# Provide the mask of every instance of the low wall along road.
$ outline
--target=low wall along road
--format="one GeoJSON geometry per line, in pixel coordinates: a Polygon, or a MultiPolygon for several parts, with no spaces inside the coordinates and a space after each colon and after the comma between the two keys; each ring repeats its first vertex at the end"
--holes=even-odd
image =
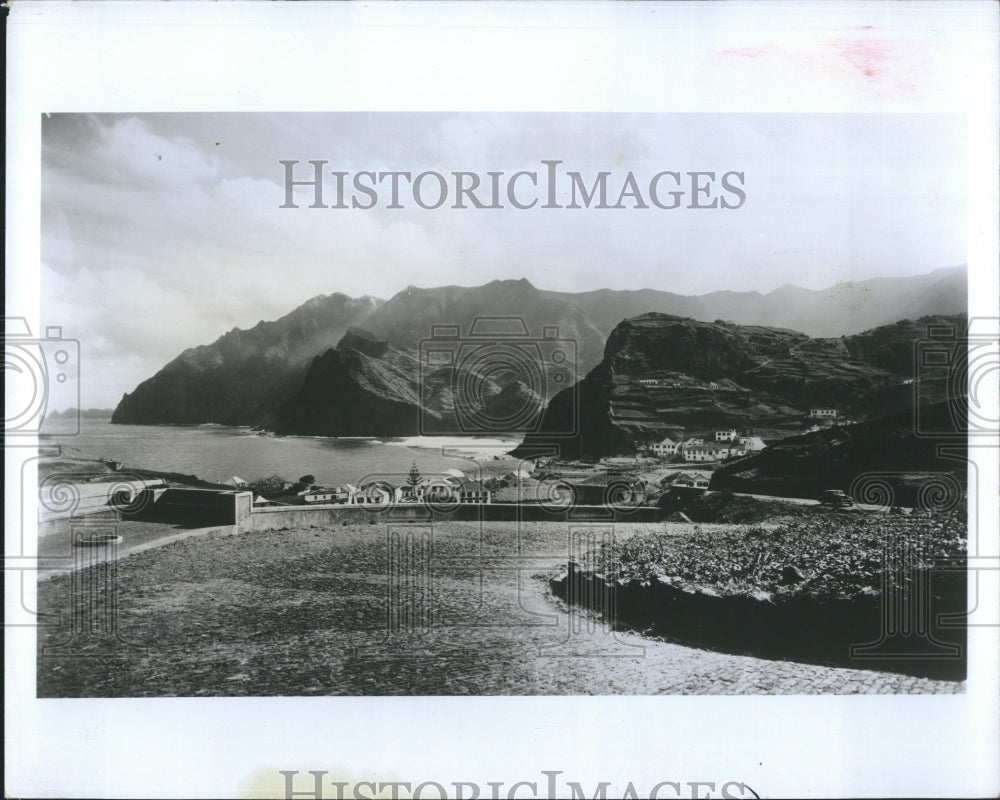
{"type": "Polygon", "coordinates": [[[234,525],[239,533],[301,527],[331,527],[391,521],[489,521],[530,522],[558,521],[573,522],[654,522],[660,518],[660,509],[649,506],[615,508],[599,505],[584,505],[568,507],[554,507],[541,504],[462,504],[430,506],[419,502],[387,505],[334,505],[253,507],[251,492],[172,488],[143,494],[136,502],[134,511],[125,515],[131,519],[181,523],[194,526],[234,525]]]}

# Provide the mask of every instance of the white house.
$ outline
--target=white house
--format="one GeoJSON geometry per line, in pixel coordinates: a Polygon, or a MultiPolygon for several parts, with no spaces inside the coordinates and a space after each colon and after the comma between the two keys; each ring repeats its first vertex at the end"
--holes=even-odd
{"type": "Polygon", "coordinates": [[[677,453],[679,445],[667,436],[664,439],[649,446],[649,451],[653,454],[659,457],[664,457],[673,455],[677,453]]]}
{"type": "Polygon", "coordinates": [[[766,445],[760,437],[754,436],[749,436],[745,437],[740,437],[739,442],[742,448],[747,452],[758,452],[766,448],[766,445]]]}
{"type": "Polygon", "coordinates": [[[343,503],[347,502],[348,496],[342,489],[319,489],[301,493],[301,495],[306,503],[343,503]]]}
{"type": "Polygon", "coordinates": [[[715,431],[715,442],[730,441],[736,441],[738,438],[738,433],[734,428],[726,431],[715,431]]]}
{"type": "Polygon", "coordinates": [[[708,475],[701,473],[691,473],[679,477],[670,485],[674,487],[691,488],[697,488],[708,489],[710,481],[708,475]]]}
{"type": "Polygon", "coordinates": [[[687,462],[708,462],[718,460],[722,458],[721,454],[723,449],[717,445],[707,445],[701,444],[687,447],[684,450],[684,460],[687,462]]]}
{"type": "Polygon", "coordinates": [[[360,491],[353,494],[349,502],[353,504],[380,505],[387,505],[391,503],[400,501],[402,493],[394,487],[378,482],[374,482],[361,487],[360,491]]]}
{"type": "Polygon", "coordinates": [[[715,461],[742,456],[746,454],[745,450],[738,446],[715,444],[703,444],[685,448],[684,453],[684,458],[686,462],[708,462],[715,461]]]}
{"type": "Polygon", "coordinates": [[[838,413],[836,409],[828,408],[811,408],[809,414],[810,418],[831,419],[836,418],[838,413]]]}
{"type": "Polygon", "coordinates": [[[458,489],[459,502],[464,503],[470,503],[487,504],[491,502],[492,497],[492,493],[488,490],[479,481],[469,480],[465,480],[458,489]]]}
{"type": "Polygon", "coordinates": [[[449,475],[445,476],[425,477],[413,488],[413,495],[418,501],[446,504],[459,501],[459,488],[462,481],[449,475]]]}

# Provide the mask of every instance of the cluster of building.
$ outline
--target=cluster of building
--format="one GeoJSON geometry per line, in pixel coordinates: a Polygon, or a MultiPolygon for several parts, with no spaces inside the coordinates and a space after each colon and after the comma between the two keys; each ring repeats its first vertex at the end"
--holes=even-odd
{"type": "Polygon", "coordinates": [[[744,456],[765,449],[766,445],[759,436],[741,434],[735,429],[715,431],[714,440],[706,442],[703,438],[694,437],[678,442],[668,437],[647,447],[648,451],[654,456],[667,459],[679,456],[686,462],[711,462],[744,456]]]}
{"type": "MultiPolygon", "coordinates": [[[[693,437],[679,441],[667,437],[658,442],[646,446],[647,453],[655,457],[666,459],[680,458],[686,462],[715,462],[744,456],[764,450],[767,446],[761,437],[750,432],[741,433],[735,429],[716,430],[712,439],[693,437]]],[[[842,417],[836,408],[810,408],[808,418],[817,421],[807,432],[820,430],[831,424],[849,424],[853,421],[842,417]]]]}
{"type": "MultiPolygon", "coordinates": [[[[647,388],[677,388],[683,384],[675,379],[656,377],[646,377],[637,380],[638,384],[647,388]]],[[[704,384],[709,390],[715,391],[722,388],[719,383],[712,381],[704,384]]]]}
{"type": "Polygon", "coordinates": [[[492,493],[482,482],[452,475],[421,478],[415,485],[395,486],[385,481],[378,481],[360,485],[347,484],[334,488],[311,487],[297,494],[307,503],[319,503],[353,505],[387,505],[401,503],[434,503],[447,504],[470,503],[491,503],[492,493]]]}
{"type": "Polygon", "coordinates": [[[398,504],[419,503],[435,506],[452,506],[461,504],[524,503],[544,503],[556,507],[562,505],[638,506],[644,504],[655,489],[634,476],[622,473],[587,474],[573,477],[548,479],[540,481],[530,477],[529,471],[520,469],[507,474],[480,481],[454,475],[438,475],[421,479],[414,485],[394,486],[383,480],[359,485],[347,484],[334,488],[311,487],[298,494],[306,504],[320,504],[386,506],[398,504]]]}

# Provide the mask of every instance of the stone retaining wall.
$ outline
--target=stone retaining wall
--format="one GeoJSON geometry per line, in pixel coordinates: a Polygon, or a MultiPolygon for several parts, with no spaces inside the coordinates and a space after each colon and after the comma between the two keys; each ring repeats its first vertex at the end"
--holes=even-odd
{"type": "Polygon", "coordinates": [[[966,609],[966,579],[963,571],[937,573],[926,607],[917,608],[914,599],[869,597],[822,599],[799,595],[770,600],[744,596],[722,596],[705,591],[695,591],[659,581],[606,582],[602,575],[577,569],[571,561],[566,571],[549,581],[553,594],[570,604],[597,613],[617,627],[637,629],[686,644],[774,659],[783,659],[864,669],[879,669],[950,680],[966,678],[966,633],[963,627],[945,627],[938,618],[944,614],[959,614],[966,609]]]}
{"type": "Polygon", "coordinates": [[[339,526],[345,524],[376,524],[389,522],[454,521],[491,521],[526,522],[549,521],[578,522],[654,522],[660,518],[660,509],[653,507],[641,507],[620,512],[604,506],[578,506],[571,509],[550,509],[540,505],[495,504],[462,504],[449,508],[431,508],[423,504],[397,504],[390,507],[338,505],[254,508],[246,517],[242,515],[238,523],[240,531],[278,529],[282,528],[339,526]]]}

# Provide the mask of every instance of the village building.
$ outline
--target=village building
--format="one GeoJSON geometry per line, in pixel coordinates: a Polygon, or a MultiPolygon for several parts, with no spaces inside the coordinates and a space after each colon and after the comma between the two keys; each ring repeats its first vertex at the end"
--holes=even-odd
{"type": "Polygon", "coordinates": [[[342,499],[337,489],[323,489],[319,490],[310,490],[306,492],[300,493],[306,503],[343,503],[348,501],[345,494],[342,499]]]}
{"type": "Polygon", "coordinates": [[[398,500],[397,495],[398,490],[391,486],[382,482],[373,482],[360,487],[360,491],[356,492],[351,498],[349,502],[352,504],[363,505],[388,505],[398,500]]]}
{"type": "Polygon", "coordinates": [[[675,488],[690,489],[694,488],[699,489],[708,489],[710,481],[710,474],[697,471],[692,471],[678,476],[669,486],[675,488]]]}
{"type": "Polygon", "coordinates": [[[686,447],[683,454],[685,462],[702,462],[715,461],[721,459],[721,454],[722,448],[716,445],[709,445],[699,444],[686,447]]]}
{"type": "Polygon", "coordinates": [[[528,479],[532,474],[533,468],[529,461],[518,465],[514,470],[504,474],[497,479],[498,485],[505,486],[509,486],[528,479]]]}
{"type": "Polygon", "coordinates": [[[459,502],[460,487],[462,480],[451,475],[422,478],[412,490],[412,497],[417,501],[431,503],[449,504],[459,502]]]}
{"type": "Polygon", "coordinates": [[[666,437],[659,442],[649,445],[649,452],[658,457],[666,457],[674,455],[678,452],[679,444],[675,442],[669,437],[666,437]]]}
{"type": "Polygon", "coordinates": [[[836,409],[828,408],[811,408],[809,414],[810,418],[825,419],[834,419],[837,417],[838,413],[836,409]]]}
{"type": "Polygon", "coordinates": [[[747,452],[759,452],[766,448],[766,445],[759,436],[745,436],[739,438],[739,442],[742,448],[747,452]]]}
{"type": "Polygon", "coordinates": [[[715,442],[732,441],[736,441],[738,438],[738,432],[734,429],[723,431],[715,431],[715,442]]]}
{"type": "Polygon", "coordinates": [[[686,462],[708,462],[743,456],[747,452],[739,446],[716,444],[703,444],[689,447],[684,449],[684,458],[686,462]]]}
{"type": "Polygon", "coordinates": [[[465,480],[457,487],[458,501],[462,503],[489,504],[492,498],[492,492],[484,487],[481,482],[472,480],[465,480]]]}

